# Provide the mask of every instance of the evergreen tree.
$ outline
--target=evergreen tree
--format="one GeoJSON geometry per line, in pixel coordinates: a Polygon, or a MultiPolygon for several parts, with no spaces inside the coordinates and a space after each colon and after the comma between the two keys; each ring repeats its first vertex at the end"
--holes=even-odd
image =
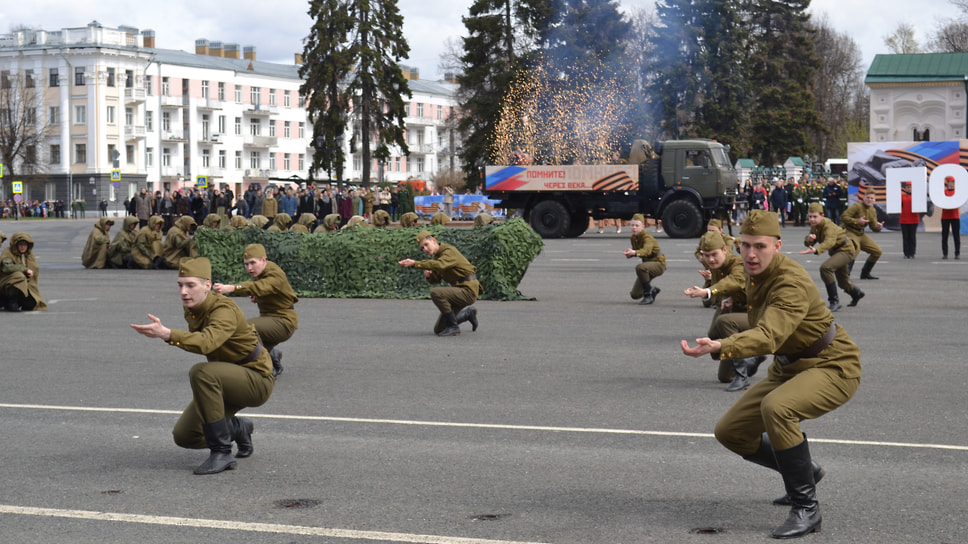
{"type": "MultiPolygon", "coordinates": [[[[309,14],[316,22],[307,41],[301,75],[307,80],[304,89],[310,93],[323,93],[319,100],[309,102],[309,112],[314,125],[314,145],[317,153],[324,155],[320,162],[326,162],[327,151],[335,148],[338,137],[350,119],[357,121],[351,141],[360,140],[363,170],[361,184],[369,186],[372,158],[384,163],[390,155],[389,145],[397,145],[405,154],[409,152],[404,138],[405,99],[412,95],[398,63],[409,53],[409,47],[402,33],[403,19],[398,10],[396,0],[311,0],[309,14]],[[375,140],[376,148],[371,152],[370,142],[375,140]]],[[[336,152],[337,163],[342,164],[342,153],[336,152]]]]}

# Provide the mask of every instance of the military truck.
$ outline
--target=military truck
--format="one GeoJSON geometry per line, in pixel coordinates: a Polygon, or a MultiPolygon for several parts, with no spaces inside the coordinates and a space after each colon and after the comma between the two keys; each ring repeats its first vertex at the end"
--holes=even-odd
{"type": "Polygon", "coordinates": [[[577,237],[586,231],[590,219],[617,218],[627,220],[637,213],[662,220],[662,225],[668,236],[676,239],[701,236],[708,218],[727,215],[732,209],[738,190],[737,173],[730,163],[727,148],[716,141],[705,139],[659,141],[653,149],[645,140],[635,140],[627,164],[545,166],[541,165],[486,166],[485,195],[501,202],[498,207],[522,210],[536,232],[544,238],[577,237]]]}

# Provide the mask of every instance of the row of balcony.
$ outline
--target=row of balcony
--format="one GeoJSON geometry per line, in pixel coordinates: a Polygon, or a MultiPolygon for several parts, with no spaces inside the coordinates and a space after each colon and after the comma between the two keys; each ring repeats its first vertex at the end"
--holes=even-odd
{"type": "MultiPolygon", "coordinates": [[[[190,179],[195,176],[225,177],[226,173],[237,176],[239,171],[213,167],[197,167],[186,173],[186,167],[164,166],[160,168],[162,177],[190,179]]],[[[244,169],[240,171],[244,178],[259,178],[263,179],[273,177],[285,177],[290,176],[295,172],[266,169],[244,169]]]]}

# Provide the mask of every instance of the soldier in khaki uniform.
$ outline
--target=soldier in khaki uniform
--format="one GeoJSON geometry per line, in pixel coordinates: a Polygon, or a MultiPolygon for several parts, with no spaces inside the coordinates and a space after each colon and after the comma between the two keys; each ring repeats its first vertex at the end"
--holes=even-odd
{"type": "Polygon", "coordinates": [[[204,258],[182,260],[177,281],[189,330],[168,329],[156,316],[148,314],[151,324],[131,325],[138,333],[151,338],[159,338],[186,351],[207,356],[207,362],[196,363],[189,372],[193,398],[180,417],[173,430],[174,441],[179,446],[192,449],[210,448],[211,453],[207,460],[193,470],[195,474],[212,474],[236,467],[236,458],[247,457],[254,452],[251,437],[254,425],[249,418],[237,417],[236,413],[244,408],[263,405],[269,398],[274,388],[271,363],[254,327],[246,321],[244,314],[234,301],[211,291],[211,262],[204,258]],[[232,456],[232,441],[238,445],[238,453],[232,456]]]}
{"type": "Polygon", "coordinates": [[[633,300],[641,299],[639,303],[645,305],[652,304],[661,289],[651,286],[651,280],[663,274],[666,269],[666,259],[654,237],[645,230],[645,217],[641,214],[635,214],[630,221],[630,228],[632,232],[630,239],[632,247],[622,251],[627,258],[639,257],[643,261],[636,265],[636,279],[630,294],[633,300]]]}
{"type": "Polygon", "coordinates": [[[801,265],[781,253],[780,230],[775,213],[754,209],[741,227],[741,251],[748,278],[746,286],[750,329],[721,340],[699,338],[695,347],[682,340],[681,347],[685,354],[695,357],[713,353],[732,359],[772,353],[776,355],[767,377],[752,386],[717,423],[714,434],[724,446],[752,462],[777,471],[781,474],[787,494],[774,502],[792,505],[787,520],[771,534],[775,538],[795,538],[821,529],[821,518],[815,485],[824,474],[822,468],[812,460],[806,438],[800,428],[800,421],[817,418],[841,406],[851,398],[859,386],[861,374],[860,350],[842,327],[838,326],[810,276],[801,265]]]}
{"type": "Polygon", "coordinates": [[[131,254],[133,266],[140,269],[156,268],[160,255],[162,243],[162,231],[164,220],[159,216],[151,216],[145,226],[141,227],[135,239],[131,254]]]}
{"type": "Polygon", "coordinates": [[[339,226],[342,219],[340,215],[335,213],[331,213],[326,215],[321,223],[314,229],[313,233],[327,233],[325,234],[333,233],[339,230],[339,226]]]}
{"type": "Polygon", "coordinates": [[[249,244],[244,250],[243,263],[252,280],[232,285],[216,283],[212,287],[216,293],[247,295],[259,308],[260,316],[247,321],[254,326],[260,337],[262,343],[269,352],[273,367],[273,375],[277,376],[282,373],[282,352],[276,347],[290,338],[298,327],[298,315],[293,306],[299,301],[288,280],[286,273],[277,265],[267,259],[267,254],[264,246],[260,244],[249,244]]]}
{"type": "MultiPolygon", "coordinates": [[[[841,216],[841,225],[861,251],[868,253],[868,257],[862,269],[860,278],[875,280],[880,278],[871,275],[871,271],[881,255],[882,251],[878,244],[865,231],[866,227],[870,227],[875,232],[881,231],[884,222],[877,222],[877,213],[874,207],[875,195],[872,189],[868,189],[862,200],[850,206],[841,216]]],[[[849,266],[853,267],[853,260],[849,266]]]]}
{"type": "Polygon", "coordinates": [[[194,232],[197,225],[193,217],[187,216],[182,216],[174,224],[165,237],[159,256],[155,261],[158,268],[178,269],[181,260],[188,258],[194,258],[196,254],[194,232]]]}
{"type": "Polygon", "coordinates": [[[799,252],[803,254],[820,254],[828,251],[830,256],[820,267],[821,277],[827,291],[829,308],[833,313],[841,308],[837,291],[837,285],[852,297],[848,306],[853,307],[865,296],[864,292],[852,284],[849,278],[849,265],[855,258],[858,252],[857,246],[848,236],[845,230],[837,225],[831,220],[824,217],[824,207],[819,203],[811,203],[809,209],[807,220],[811,227],[810,233],[805,237],[804,244],[809,248],[799,252]]]}
{"type": "MultiPolygon", "coordinates": [[[[734,253],[721,233],[714,231],[707,231],[700,240],[699,250],[702,262],[708,267],[700,272],[707,284],[702,287],[694,286],[684,291],[686,295],[695,298],[702,298],[715,306],[716,311],[707,334],[711,339],[722,339],[749,328],[745,293],[746,277],[741,258],[734,253]]],[[[758,356],[733,360],[720,358],[718,378],[723,383],[731,383],[725,390],[730,392],[744,390],[750,386],[749,378],[756,373],[765,356],[758,356]]]]}
{"type": "Polygon", "coordinates": [[[434,284],[446,281],[452,287],[436,287],[430,290],[431,299],[440,312],[433,331],[439,336],[456,336],[460,334],[460,324],[466,321],[470,322],[474,331],[478,328],[477,310],[473,305],[483,290],[476,276],[476,268],[452,245],[438,242],[428,230],[422,230],[415,236],[420,248],[424,253],[433,258],[420,261],[405,259],[398,262],[403,267],[422,270],[428,282],[434,284]]]}
{"type": "Polygon", "coordinates": [[[112,266],[116,268],[132,268],[131,257],[133,247],[137,238],[139,221],[135,216],[125,216],[122,227],[115,236],[108,250],[108,258],[112,266]]]}
{"type": "Polygon", "coordinates": [[[84,249],[82,253],[82,263],[85,268],[102,269],[109,265],[108,253],[111,240],[109,232],[115,221],[107,217],[101,217],[92,230],[88,238],[84,249]]]}
{"type": "Polygon", "coordinates": [[[12,235],[8,246],[0,255],[0,306],[9,311],[17,312],[22,311],[43,311],[48,309],[46,302],[39,291],[39,266],[32,250],[34,242],[31,236],[25,232],[17,232],[12,235]]]}

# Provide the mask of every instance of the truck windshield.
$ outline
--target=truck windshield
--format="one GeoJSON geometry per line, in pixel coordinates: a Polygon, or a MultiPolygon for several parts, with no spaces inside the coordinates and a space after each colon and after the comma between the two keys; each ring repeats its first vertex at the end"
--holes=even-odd
{"type": "Polygon", "coordinates": [[[716,167],[722,167],[729,168],[731,165],[727,156],[724,148],[715,148],[711,150],[712,156],[716,167]]]}

